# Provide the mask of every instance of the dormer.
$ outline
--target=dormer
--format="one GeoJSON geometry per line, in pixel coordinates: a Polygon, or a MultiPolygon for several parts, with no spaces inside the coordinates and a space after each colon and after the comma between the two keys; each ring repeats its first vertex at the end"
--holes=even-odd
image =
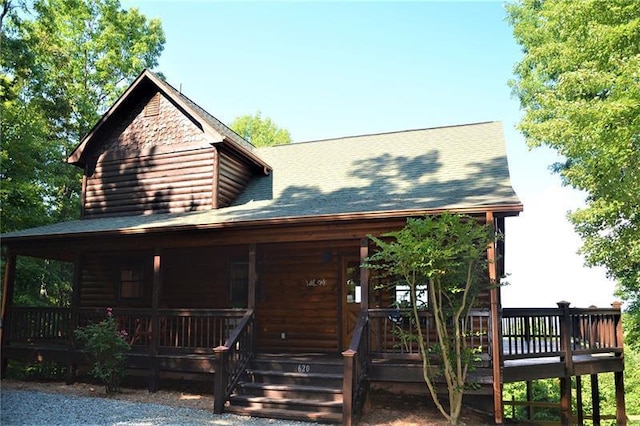
{"type": "Polygon", "coordinates": [[[270,174],[271,167],[256,155],[252,145],[149,70],[144,70],[99,121],[75,149],[67,161],[83,169],[82,218],[163,213],[172,213],[223,208],[231,204],[254,176],[270,174]]]}

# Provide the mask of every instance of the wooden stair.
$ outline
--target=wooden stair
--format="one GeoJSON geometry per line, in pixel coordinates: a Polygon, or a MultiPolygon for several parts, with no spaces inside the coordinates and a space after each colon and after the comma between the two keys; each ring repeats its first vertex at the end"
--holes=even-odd
{"type": "Polygon", "coordinates": [[[342,422],[343,397],[342,393],[343,379],[343,363],[340,357],[321,354],[259,354],[252,360],[225,407],[226,412],[248,416],[338,424],[342,422]]]}

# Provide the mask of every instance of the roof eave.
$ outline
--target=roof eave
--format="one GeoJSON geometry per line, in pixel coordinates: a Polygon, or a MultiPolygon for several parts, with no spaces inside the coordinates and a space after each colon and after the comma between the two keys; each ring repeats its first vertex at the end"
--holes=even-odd
{"type": "Polygon", "coordinates": [[[515,204],[503,204],[471,207],[399,210],[374,212],[328,214],[324,215],[287,217],[241,221],[222,222],[206,224],[199,224],[177,225],[161,227],[144,227],[114,230],[30,236],[4,237],[1,242],[3,246],[9,246],[13,243],[24,243],[32,241],[51,241],[70,238],[74,239],[99,236],[104,237],[128,235],[134,235],[168,233],[178,232],[186,230],[198,230],[202,231],[222,229],[244,228],[258,226],[308,225],[330,221],[335,222],[342,222],[360,220],[373,220],[396,219],[402,217],[415,217],[427,215],[437,215],[446,212],[450,212],[471,215],[478,215],[492,212],[494,216],[505,217],[518,216],[523,210],[523,206],[520,202],[515,204]]]}

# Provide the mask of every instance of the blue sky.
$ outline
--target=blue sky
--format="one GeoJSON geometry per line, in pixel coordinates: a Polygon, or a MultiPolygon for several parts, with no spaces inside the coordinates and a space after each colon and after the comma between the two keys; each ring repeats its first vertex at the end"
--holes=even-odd
{"type": "Polygon", "coordinates": [[[565,218],[565,212],[580,205],[583,197],[575,191],[560,186],[559,179],[547,170],[556,157],[546,148],[529,151],[515,127],[522,112],[507,83],[522,53],[514,41],[502,2],[288,2],[138,1],[122,0],[123,8],[138,7],[145,16],[161,18],[167,41],[157,70],[165,74],[168,82],[226,124],[237,116],[259,111],[290,132],[295,142],[353,135],[489,121],[503,121],[513,186],[526,207],[522,216],[507,221],[506,259],[509,285],[502,290],[504,306],[554,306],[559,300],[569,300],[573,306],[606,306],[614,300],[612,283],[605,278],[602,270],[584,268],[582,258],[575,254],[580,242],[565,218]]]}

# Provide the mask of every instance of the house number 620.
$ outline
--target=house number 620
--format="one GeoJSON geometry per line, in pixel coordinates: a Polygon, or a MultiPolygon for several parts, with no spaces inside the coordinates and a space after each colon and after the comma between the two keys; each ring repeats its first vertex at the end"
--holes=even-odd
{"type": "Polygon", "coordinates": [[[302,373],[309,373],[311,369],[310,365],[306,364],[299,364],[297,367],[297,372],[302,373]]]}

